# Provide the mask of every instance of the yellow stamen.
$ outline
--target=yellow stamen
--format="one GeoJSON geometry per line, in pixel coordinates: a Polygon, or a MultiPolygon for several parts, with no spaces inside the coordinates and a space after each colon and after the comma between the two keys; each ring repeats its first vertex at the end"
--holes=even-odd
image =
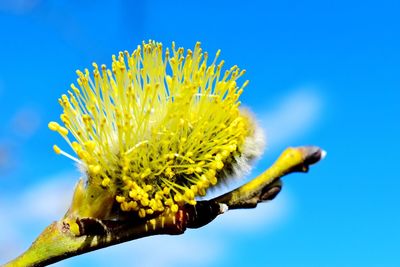
{"type": "Polygon", "coordinates": [[[151,41],[141,45],[131,54],[124,52],[112,57],[111,69],[93,63],[93,73],[91,78],[89,70],[77,71],[77,85],[72,84],[70,90],[58,100],[64,111],[60,117],[64,127],[53,121],[48,124],[50,130],[58,132],[72,148],[79,158],[72,157],[55,145],[53,149],[57,154],[61,154],[83,165],[91,182],[95,181],[106,192],[115,192],[116,196],[112,196],[124,212],[135,212],[139,217],[143,218],[156,212],[169,211],[173,213],[179,211],[179,205],[188,204],[195,205],[197,196],[205,195],[208,188],[217,185],[220,180],[225,178],[225,169],[232,170],[238,158],[244,155],[245,143],[255,135],[254,124],[250,116],[239,109],[240,103],[239,98],[248,82],[239,87],[238,79],[245,73],[236,66],[223,71],[224,60],[218,62],[219,50],[211,64],[207,62],[209,53],[202,51],[199,42],[185,53],[183,48],[172,47],[164,52],[161,44],[151,41]],[[69,133],[76,138],[71,143],[67,137],[69,133]]]}

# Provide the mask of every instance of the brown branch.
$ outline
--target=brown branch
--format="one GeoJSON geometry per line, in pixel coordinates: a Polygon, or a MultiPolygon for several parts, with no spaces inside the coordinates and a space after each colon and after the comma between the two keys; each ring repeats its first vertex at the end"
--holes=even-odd
{"type": "Polygon", "coordinates": [[[280,192],[282,185],[280,180],[283,176],[293,172],[307,172],[310,165],[315,163],[323,158],[324,152],[317,147],[301,147],[297,148],[287,148],[272,166],[258,177],[230,192],[210,200],[198,201],[195,206],[187,205],[182,206],[176,214],[160,214],[151,219],[144,220],[134,219],[126,219],[114,221],[100,220],[93,218],[78,218],[76,222],[80,229],[80,236],[74,235],[68,223],[63,219],[48,226],[26,252],[14,260],[4,265],[4,267],[17,266],[43,266],[57,262],[67,258],[128,241],[149,236],[163,234],[175,235],[184,233],[187,228],[198,228],[204,226],[229,209],[250,208],[256,207],[258,203],[271,200],[280,192]]]}

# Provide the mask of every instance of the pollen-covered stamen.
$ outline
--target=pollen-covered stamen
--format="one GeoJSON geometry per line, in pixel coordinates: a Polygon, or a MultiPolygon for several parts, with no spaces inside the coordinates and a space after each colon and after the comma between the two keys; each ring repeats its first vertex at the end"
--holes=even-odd
{"type": "Polygon", "coordinates": [[[54,150],[56,154],[60,154],[78,163],[78,164],[82,164],[82,162],[76,158],[67,153],[62,150],[56,145],[54,145],[53,147],[53,151],[54,150]]]}
{"type": "MultiPolygon", "coordinates": [[[[61,97],[59,101],[64,110],[61,119],[65,127],[53,122],[49,123],[49,128],[61,134],[79,157],[78,161],[86,167],[89,181],[99,181],[98,186],[116,194],[114,198],[124,212],[135,212],[140,217],[163,211],[176,212],[183,203],[196,204],[195,197],[205,195],[208,188],[216,185],[235,169],[238,160],[244,161],[254,156],[245,154],[246,143],[255,135],[254,124],[249,116],[239,110],[239,98],[247,81],[239,88],[236,81],[245,73],[236,66],[223,70],[224,61],[218,62],[219,50],[212,62],[208,64],[208,53],[201,50],[200,43],[195,44],[194,50],[178,48],[174,44],[164,52],[161,44],[151,41],[140,46],[130,54],[126,51],[112,57],[111,70],[93,63],[92,77],[88,70],[78,71],[77,86],[71,85],[71,91],[61,97]],[[77,140],[71,143],[68,138],[69,133],[77,140]]],[[[72,157],[55,146],[56,153],[72,157]]]]}

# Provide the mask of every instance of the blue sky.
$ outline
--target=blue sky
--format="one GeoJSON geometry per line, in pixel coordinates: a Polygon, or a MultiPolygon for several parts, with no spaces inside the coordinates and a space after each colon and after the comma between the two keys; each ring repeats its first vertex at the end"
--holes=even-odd
{"type": "Polygon", "coordinates": [[[204,49],[214,54],[220,48],[227,66],[236,64],[247,70],[246,77],[250,82],[241,101],[255,113],[268,136],[267,150],[254,169],[251,177],[266,169],[285,147],[309,144],[319,145],[328,151],[328,157],[306,174],[297,174],[286,177],[283,191],[275,200],[254,210],[229,212],[206,227],[177,236],[153,237],[124,244],[67,260],[54,266],[117,266],[129,262],[131,266],[308,266],[364,266],[400,266],[398,251],[400,236],[398,153],[400,149],[400,32],[399,1],[265,1],[236,3],[229,1],[203,1],[192,4],[186,1],[82,1],[0,0],[0,159],[0,262],[4,262],[22,252],[46,225],[62,216],[67,207],[72,189],[79,176],[71,161],[52,153],[52,145],[63,141],[47,129],[47,122],[58,118],[60,111],[57,100],[75,80],[75,69],[90,67],[92,62],[110,64],[111,56],[121,50],[132,50],[143,40],[154,39],[168,46],[173,41],[186,48],[193,47],[196,41],[201,41],[204,49]]]}

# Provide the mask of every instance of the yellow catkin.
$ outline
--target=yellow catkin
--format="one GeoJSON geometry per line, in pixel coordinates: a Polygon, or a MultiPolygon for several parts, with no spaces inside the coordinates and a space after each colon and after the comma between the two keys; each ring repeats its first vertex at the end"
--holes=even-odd
{"type": "Polygon", "coordinates": [[[254,134],[254,125],[249,115],[242,112],[239,108],[240,104],[238,100],[247,81],[240,88],[236,81],[245,73],[235,66],[223,72],[223,61],[218,62],[219,50],[213,62],[208,61],[208,54],[203,52],[198,42],[192,51],[176,47],[173,42],[171,49],[164,49],[160,43],[150,41],[139,46],[132,53],[124,52],[112,57],[112,64],[110,70],[103,64],[100,69],[94,62],[92,75],[86,70],[77,72],[77,85],[72,85],[68,95],[63,95],[59,100],[64,112],[60,117],[64,127],[55,122],[49,122],[49,128],[63,136],[77,155],[77,160],[54,145],[54,149],[57,154],[68,155],[86,168],[89,180],[100,181],[99,185],[106,191],[111,188],[117,193],[115,200],[124,212],[133,212],[142,217],[166,210],[176,212],[183,203],[196,204],[195,197],[205,194],[208,188],[217,184],[234,165],[243,152],[245,141],[254,134]],[[69,142],[68,135],[72,135],[75,140],[69,142]]]}

